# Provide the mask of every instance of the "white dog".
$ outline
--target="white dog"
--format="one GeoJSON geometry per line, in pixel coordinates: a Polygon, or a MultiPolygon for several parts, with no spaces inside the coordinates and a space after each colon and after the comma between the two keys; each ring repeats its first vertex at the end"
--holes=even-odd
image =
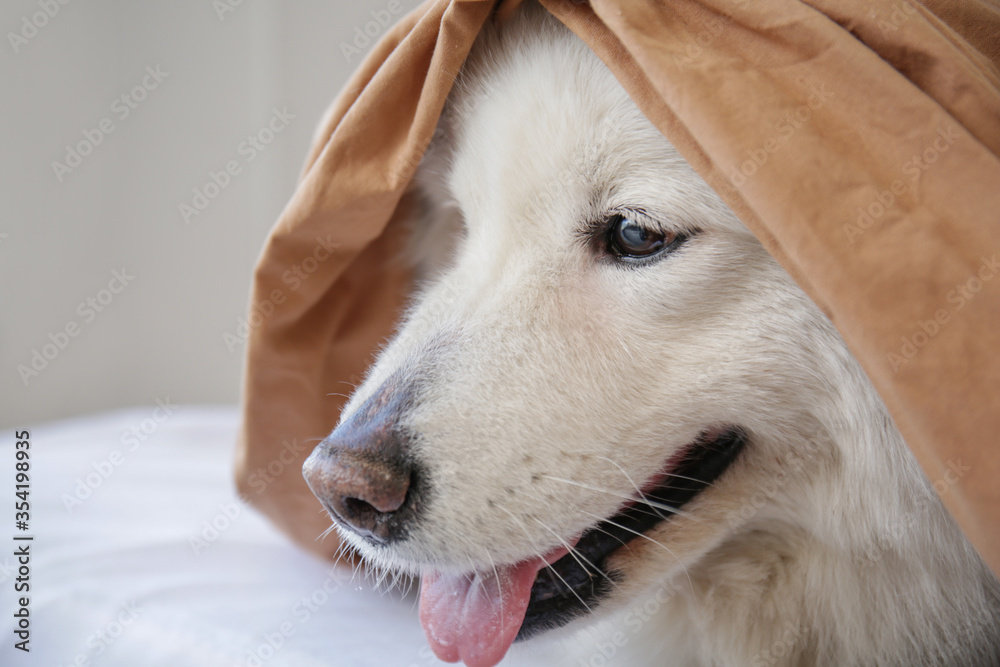
{"type": "Polygon", "coordinates": [[[939,501],[967,468],[958,460],[943,480],[926,480],[873,388],[830,322],[636,107],[610,72],[577,37],[535,6],[481,35],[456,85],[415,185],[414,259],[424,283],[402,326],[347,405],[338,427],[305,463],[306,479],[333,516],[344,541],[375,567],[422,576],[420,614],[429,642],[440,659],[481,667],[497,664],[516,639],[528,639],[521,651],[546,650],[543,637],[560,640],[559,664],[644,666],[873,665],[1000,665],[1000,587],[939,501]]]}

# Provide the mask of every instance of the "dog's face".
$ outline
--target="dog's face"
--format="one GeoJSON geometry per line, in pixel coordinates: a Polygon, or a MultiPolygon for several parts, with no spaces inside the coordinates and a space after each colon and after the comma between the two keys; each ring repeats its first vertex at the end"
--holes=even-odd
{"type": "MultiPolygon", "coordinates": [[[[789,464],[788,443],[821,443],[801,453],[816,465],[797,466],[802,485],[835,459],[816,432],[815,397],[829,390],[818,351],[841,345],[828,323],[754,238],[646,119],[603,64],[568,32],[536,17],[481,39],[448,105],[438,137],[417,178],[425,210],[414,247],[426,280],[403,323],[343,412],[341,424],[306,463],[306,477],[342,529],[343,539],[376,564],[423,575],[422,616],[432,646],[441,658],[492,665],[515,640],[619,604],[650,583],[687,569],[734,534],[732,518],[760,478],[789,464]]],[[[781,507],[783,494],[774,494],[765,511],[793,517],[800,507],[781,507]]]]}

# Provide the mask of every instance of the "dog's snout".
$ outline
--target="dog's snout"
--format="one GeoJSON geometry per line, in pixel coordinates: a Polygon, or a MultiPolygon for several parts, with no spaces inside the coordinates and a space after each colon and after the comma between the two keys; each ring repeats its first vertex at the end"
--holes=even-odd
{"type": "Polygon", "coordinates": [[[399,426],[401,397],[384,395],[391,390],[382,388],[347,421],[336,429],[316,447],[303,466],[303,473],[309,486],[337,522],[372,541],[384,543],[393,541],[405,536],[409,524],[413,518],[417,504],[415,489],[415,466],[409,455],[409,437],[399,426]]]}
{"type": "Polygon", "coordinates": [[[337,489],[342,496],[342,504],[349,515],[387,514],[396,511],[404,504],[410,481],[410,471],[406,468],[378,461],[359,461],[346,464],[341,463],[340,469],[343,473],[342,482],[337,489]]]}
{"type": "Polygon", "coordinates": [[[396,514],[405,505],[411,484],[412,470],[404,461],[383,457],[376,453],[351,450],[351,444],[338,437],[335,431],[307,460],[304,466],[304,474],[310,487],[331,513],[334,518],[362,535],[372,537],[379,541],[389,541],[399,536],[403,523],[396,514]]]}

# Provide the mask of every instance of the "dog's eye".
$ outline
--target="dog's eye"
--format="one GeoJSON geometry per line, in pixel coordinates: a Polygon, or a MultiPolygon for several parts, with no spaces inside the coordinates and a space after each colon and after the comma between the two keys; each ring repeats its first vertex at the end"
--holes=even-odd
{"type": "Polygon", "coordinates": [[[615,254],[621,257],[641,258],[650,257],[677,243],[681,238],[678,234],[651,230],[643,226],[633,219],[622,215],[616,215],[611,218],[609,226],[609,249],[615,254]]]}

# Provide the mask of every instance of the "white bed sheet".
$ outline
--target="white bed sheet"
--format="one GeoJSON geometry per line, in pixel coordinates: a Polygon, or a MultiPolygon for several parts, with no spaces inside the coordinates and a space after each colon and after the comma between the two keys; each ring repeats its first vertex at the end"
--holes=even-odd
{"type": "MultiPolygon", "coordinates": [[[[0,665],[147,667],[425,667],[442,664],[429,653],[419,625],[414,596],[386,595],[298,549],[254,511],[238,502],[232,480],[233,445],[237,427],[237,409],[182,406],[158,425],[151,407],[53,423],[31,428],[32,476],[31,651],[27,654],[14,648],[12,612],[15,565],[12,548],[0,551],[0,586],[5,607],[0,665]],[[66,505],[90,474],[91,495],[77,505],[66,505]],[[125,434],[142,427],[151,432],[139,445],[125,434]],[[117,466],[109,459],[116,449],[122,454],[117,466]],[[206,526],[214,521],[220,529],[216,537],[206,526]]],[[[13,490],[13,433],[3,440],[2,488],[13,490]]],[[[525,656],[516,645],[503,665],[531,667],[556,664],[551,658],[525,656]]]]}

